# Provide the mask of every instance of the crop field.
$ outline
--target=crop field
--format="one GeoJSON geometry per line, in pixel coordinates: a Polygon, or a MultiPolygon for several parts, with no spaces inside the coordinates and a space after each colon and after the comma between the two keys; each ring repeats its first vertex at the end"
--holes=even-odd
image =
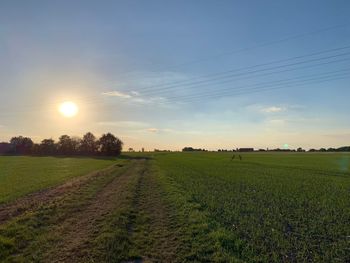
{"type": "Polygon", "coordinates": [[[213,236],[213,242],[219,245],[219,249],[216,253],[221,254],[228,259],[235,258],[248,262],[259,261],[267,262],[272,261],[279,262],[283,261],[300,262],[306,261],[321,262],[345,262],[350,260],[350,155],[346,154],[243,154],[243,161],[238,160],[237,155],[235,159],[230,161],[232,154],[193,153],[195,154],[170,154],[157,156],[157,162],[163,174],[162,180],[169,182],[172,186],[174,191],[180,191],[176,195],[186,198],[188,203],[192,203],[204,218],[202,223],[206,225],[209,236],[213,236]]]}
{"type": "Polygon", "coordinates": [[[89,172],[106,167],[112,164],[113,160],[94,159],[84,158],[64,158],[42,157],[20,157],[4,156],[0,158],[0,203],[10,200],[15,198],[59,183],[71,178],[83,175],[89,172]]]}
{"type": "Polygon", "coordinates": [[[350,155],[341,153],[242,153],[242,160],[232,153],[195,153],[133,153],[116,160],[106,160],[75,158],[0,157],[0,182],[2,203],[0,207],[0,262],[350,262],[350,155]],[[3,187],[2,182],[7,182],[8,187],[3,187]]]}

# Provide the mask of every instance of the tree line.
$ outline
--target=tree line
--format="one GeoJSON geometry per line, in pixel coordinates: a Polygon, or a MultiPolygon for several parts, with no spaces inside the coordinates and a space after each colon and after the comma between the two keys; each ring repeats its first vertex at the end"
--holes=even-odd
{"type": "Polygon", "coordinates": [[[208,150],[204,149],[199,148],[199,149],[191,147],[185,147],[181,150],[184,152],[188,152],[199,151],[206,151],[208,150]]]}
{"type": "MultiPolygon", "coordinates": [[[[282,149],[278,148],[274,149],[260,149],[256,150],[253,148],[246,148],[226,149],[218,149],[217,152],[306,152],[306,150],[300,147],[296,149],[282,149]]],[[[335,148],[331,148],[309,149],[308,152],[350,152],[350,146],[342,146],[344,147],[335,148]]],[[[199,149],[191,147],[185,147],[181,150],[184,152],[203,151],[207,151],[209,150],[199,148],[199,149]]],[[[212,151],[215,152],[215,151],[216,150],[212,151]]]]}
{"type": "Polygon", "coordinates": [[[72,137],[68,135],[62,135],[57,142],[51,138],[42,140],[41,143],[34,143],[32,139],[28,137],[19,136],[11,138],[10,143],[3,143],[3,153],[7,154],[24,155],[43,155],[47,156],[62,155],[73,155],[96,156],[98,155],[103,156],[119,156],[122,150],[123,142],[117,137],[110,133],[103,134],[98,140],[92,132],[87,132],[82,138],[78,137],[72,137]]]}

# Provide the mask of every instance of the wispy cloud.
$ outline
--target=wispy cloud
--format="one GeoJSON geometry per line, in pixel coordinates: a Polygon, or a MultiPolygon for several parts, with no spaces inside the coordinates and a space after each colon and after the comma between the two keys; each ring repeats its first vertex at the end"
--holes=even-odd
{"type": "Polygon", "coordinates": [[[281,119],[272,119],[267,121],[269,122],[267,123],[274,124],[279,124],[277,125],[281,124],[285,124],[287,122],[285,120],[281,119]]]}
{"type": "Polygon", "coordinates": [[[126,130],[141,133],[149,132],[152,133],[166,133],[173,132],[173,130],[172,129],[164,128],[160,128],[152,127],[150,123],[135,121],[105,121],[101,122],[97,122],[96,124],[100,126],[111,127],[117,128],[122,130],[126,130]]]}
{"type": "Polygon", "coordinates": [[[115,97],[126,98],[128,99],[133,97],[129,94],[124,92],[118,91],[110,91],[108,92],[103,92],[102,95],[111,97],[115,97]]]}
{"type": "Polygon", "coordinates": [[[140,103],[149,104],[162,104],[166,102],[166,99],[163,97],[136,97],[132,99],[132,101],[140,103]]]}
{"type": "Polygon", "coordinates": [[[122,128],[126,128],[139,129],[144,128],[150,125],[144,122],[132,121],[106,121],[104,122],[98,122],[97,124],[100,126],[106,126],[122,128]]]}
{"type": "Polygon", "coordinates": [[[148,132],[155,133],[170,133],[174,132],[174,130],[167,128],[157,128],[154,127],[146,129],[148,132]]]}
{"type": "Polygon", "coordinates": [[[286,108],[284,107],[273,106],[269,107],[261,109],[262,112],[269,113],[275,113],[282,112],[286,111],[286,108]]]}
{"type": "Polygon", "coordinates": [[[164,102],[168,101],[164,97],[156,96],[150,97],[144,96],[143,97],[141,93],[137,91],[133,91],[127,92],[114,90],[114,91],[103,92],[102,95],[108,97],[113,97],[125,99],[128,99],[129,102],[144,104],[156,104],[160,106],[168,106],[168,104],[164,102]]]}
{"type": "Polygon", "coordinates": [[[156,133],[159,132],[159,129],[155,128],[149,128],[146,130],[152,133],[156,133]]]}

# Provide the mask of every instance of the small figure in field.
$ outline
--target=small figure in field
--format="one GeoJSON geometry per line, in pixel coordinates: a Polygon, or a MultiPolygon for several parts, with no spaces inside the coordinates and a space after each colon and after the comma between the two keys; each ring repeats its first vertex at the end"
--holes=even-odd
{"type": "Polygon", "coordinates": [[[235,154],[234,153],[231,159],[232,160],[236,159],[235,158],[235,154]]]}
{"type": "Polygon", "coordinates": [[[242,157],[243,156],[239,155],[239,158],[242,162],[242,157]]]}

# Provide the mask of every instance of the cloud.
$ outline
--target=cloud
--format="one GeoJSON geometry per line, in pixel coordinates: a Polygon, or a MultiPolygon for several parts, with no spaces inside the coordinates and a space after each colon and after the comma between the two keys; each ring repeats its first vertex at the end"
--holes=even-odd
{"type": "Polygon", "coordinates": [[[167,102],[166,98],[158,96],[150,97],[142,97],[140,93],[136,91],[132,91],[129,93],[118,91],[114,91],[103,92],[102,94],[103,96],[114,97],[125,99],[129,99],[127,100],[132,103],[147,104],[156,104],[159,106],[167,107],[169,108],[170,107],[168,103],[165,102],[167,102]]]}
{"type": "Polygon", "coordinates": [[[286,108],[284,107],[271,106],[271,107],[264,108],[260,111],[267,113],[276,113],[286,111],[286,108]]]}
{"type": "Polygon", "coordinates": [[[286,121],[282,119],[272,119],[268,121],[270,124],[285,124],[286,121]]]}
{"type": "Polygon", "coordinates": [[[155,128],[148,128],[147,131],[154,133],[158,133],[159,131],[159,129],[155,128]]]}
{"type": "Polygon", "coordinates": [[[107,126],[123,128],[133,128],[135,129],[140,128],[144,128],[148,126],[148,124],[144,122],[132,121],[107,121],[103,122],[98,122],[97,124],[100,126],[107,126]]]}
{"type": "Polygon", "coordinates": [[[167,102],[166,98],[162,97],[145,97],[143,98],[139,97],[137,98],[133,98],[133,100],[131,101],[147,104],[165,104],[163,103],[167,102]]]}
{"type": "Polygon", "coordinates": [[[165,133],[173,132],[173,130],[171,129],[166,128],[164,129],[152,128],[148,128],[147,131],[152,133],[167,132],[165,133]]]}
{"type": "Polygon", "coordinates": [[[133,97],[129,94],[123,92],[117,91],[110,91],[108,92],[104,92],[101,94],[105,96],[116,97],[126,98],[128,99],[133,97]]]}

